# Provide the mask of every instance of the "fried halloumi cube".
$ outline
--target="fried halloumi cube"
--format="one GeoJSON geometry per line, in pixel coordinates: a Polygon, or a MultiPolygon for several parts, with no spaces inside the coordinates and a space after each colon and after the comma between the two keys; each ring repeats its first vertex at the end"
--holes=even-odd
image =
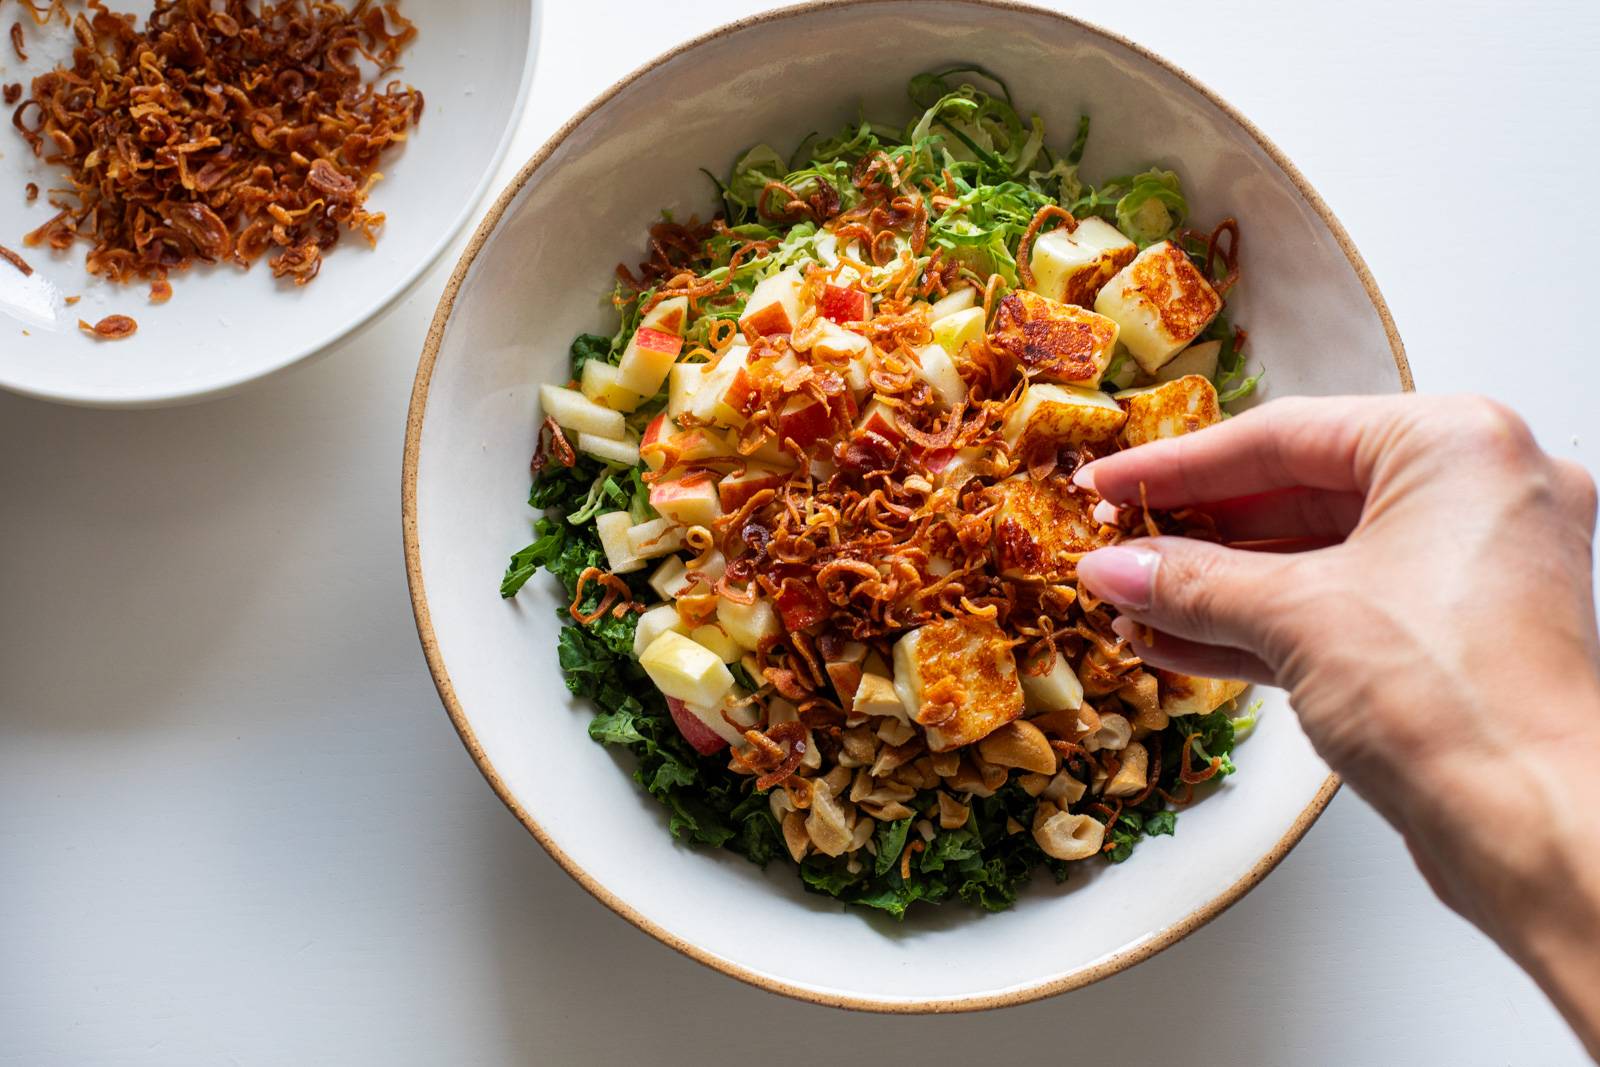
{"type": "Polygon", "coordinates": [[[1094,301],[1095,311],[1118,322],[1122,341],[1144,372],[1153,374],[1209,325],[1222,308],[1222,301],[1187,255],[1171,241],[1163,241],[1145,249],[1103,287],[1094,301]]]}
{"type": "Polygon", "coordinates": [[[1031,383],[1006,418],[1002,433],[1014,456],[1022,456],[1035,447],[1054,445],[1058,447],[1070,444],[1108,440],[1116,435],[1126,420],[1126,414],[1111,396],[1098,390],[1039,382],[1031,383]]]}
{"type": "Polygon", "coordinates": [[[1198,375],[1189,375],[1178,379],[1153,386],[1119,392],[1114,398],[1128,414],[1120,436],[1125,447],[1133,447],[1151,441],[1190,433],[1222,421],[1217,391],[1211,381],[1198,375]]]}
{"type": "Polygon", "coordinates": [[[1250,684],[1244,681],[1204,678],[1155,669],[1154,673],[1158,681],[1161,710],[1169,716],[1208,714],[1243,692],[1250,684]]]}
{"type": "Polygon", "coordinates": [[[1107,222],[1098,218],[1085,218],[1070,233],[1063,227],[1038,237],[1032,246],[1029,263],[1035,279],[1033,290],[1042,295],[1071,304],[1090,307],[1104,284],[1136,257],[1136,244],[1107,222]]]}
{"type": "Polygon", "coordinates": [[[904,635],[894,647],[894,684],[903,704],[925,730],[928,747],[938,753],[976,742],[1023,713],[1023,697],[1010,641],[993,621],[969,616],[932,622],[904,635]]]}
{"type": "Polygon", "coordinates": [[[994,488],[1001,500],[994,517],[994,545],[1003,578],[1058,580],[1076,559],[1068,554],[1082,554],[1111,543],[1100,534],[1101,524],[1092,517],[1093,500],[1086,494],[1075,492],[1066,479],[1054,478],[1037,481],[1022,473],[999,483],[994,488]]]}
{"type": "Polygon", "coordinates": [[[991,347],[1005,353],[1038,378],[1070,385],[1097,386],[1112,358],[1119,331],[1116,322],[1098,313],[1020,289],[1002,299],[989,338],[991,347]]]}

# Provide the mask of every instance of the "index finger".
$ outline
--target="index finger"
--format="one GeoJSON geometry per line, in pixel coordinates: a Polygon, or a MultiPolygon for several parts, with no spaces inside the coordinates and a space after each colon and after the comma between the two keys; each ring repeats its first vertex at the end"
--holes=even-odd
{"type": "Polygon", "coordinates": [[[1363,492],[1369,487],[1383,430],[1394,422],[1405,397],[1358,397],[1312,398],[1294,397],[1273,401],[1199,432],[1157,441],[1120,451],[1080,468],[1073,480],[1117,505],[1141,504],[1141,484],[1148,507],[1168,508],[1222,501],[1290,488],[1305,488],[1343,492],[1363,492]]]}

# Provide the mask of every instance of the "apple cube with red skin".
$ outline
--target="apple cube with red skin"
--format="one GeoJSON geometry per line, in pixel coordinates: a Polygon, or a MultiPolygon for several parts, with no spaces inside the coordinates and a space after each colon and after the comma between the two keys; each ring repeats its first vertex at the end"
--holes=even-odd
{"type": "Polygon", "coordinates": [[[667,451],[666,446],[668,439],[679,432],[676,426],[665,411],[652,418],[641,438],[639,446],[640,455],[652,470],[659,470],[664,463],[667,451]]]}
{"type": "Polygon", "coordinates": [[[870,296],[865,291],[826,284],[818,303],[818,312],[820,316],[840,324],[866,321],[870,313],[870,296]]]}
{"type": "Polygon", "coordinates": [[[745,470],[731,474],[721,479],[718,485],[719,498],[724,513],[733,513],[757,493],[767,489],[776,489],[782,486],[790,476],[788,472],[763,466],[751,465],[745,470]]]}
{"type": "Polygon", "coordinates": [[[697,754],[704,756],[712,755],[727,747],[729,743],[713,731],[688,706],[685,702],[674,697],[667,697],[666,700],[672,720],[681,734],[697,754]]]}
{"type": "Polygon", "coordinates": [[[898,426],[895,414],[892,408],[878,400],[874,399],[867,406],[857,425],[857,433],[873,433],[892,444],[897,444],[902,441],[903,435],[898,426]]]}
{"type": "Polygon", "coordinates": [[[744,346],[736,346],[725,352],[714,366],[701,377],[698,389],[688,400],[688,412],[703,423],[714,423],[739,428],[748,420],[744,411],[751,398],[758,393],[758,387],[748,368],[750,349],[744,346]]]}
{"type": "Polygon", "coordinates": [[[683,346],[683,339],[679,335],[641,326],[630,341],[619,364],[618,384],[623,388],[646,397],[654,395],[661,387],[683,346]]]}
{"type": "Polygon", "coordinates": [[[731,446],[720,436],[708,428],[699,427],[687,430],[679,430],[666,439],[665,446],[675,463],[694,463],[731,455],[731,446]]]}
{"type": "Polygon", "coordinates": [[[740,319],[741,329],[753,329],[758,335],[767,336],[792,332],[798,324],[800,316],[800,295],[804,279],[798,268],[791,267],[759,282],[750,295],[740,319]]]}
{"type": "Polygon", "coordinates": [[[643,315],[640,321],[640,327],[652,329],[681,336],[688,317],[689,305],[688,298],[683,296],[669,298],[661,301],[643,315]]]}
{"type": "Polygon", "coordinates": [[[779,414],[779,437],[783,440],[792,440],[802,449],[808,449],[818,441],[830,435],[833,427],[833,418],[828,404],[810,395],[801,395],[788,398],[779,414]]]}
{"type": "Polygon", "coordinates": [[[683,525],[709,526],[712,521],[722,514],[717,483],[708,477],[692,479],[677,479],[655,482],[650,489],[650,503],[660,514],[683,525]]]}

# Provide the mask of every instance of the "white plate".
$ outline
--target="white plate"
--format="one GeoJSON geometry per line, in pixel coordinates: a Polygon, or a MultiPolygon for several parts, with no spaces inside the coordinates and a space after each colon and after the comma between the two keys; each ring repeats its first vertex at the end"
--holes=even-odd
{"type": "Polygon", "coordinates": [[[989,915],[950,905],[895,923],[804,892],[791,867],[777,862],[765,874],[734,855],[682,848],[667,835],[664,811],[629,779],[629,762],[585,736],[590,709],[567,698],[555,660],[558,596],[547,576],[505,604],[495,589],[509,553],[528,541],[527,463],[535,441],[538,383],[566,378],[566,346],[577,331],[611,329],[600,301],[616,261],[639,259],[644,229],[662,207],[705,214],[712,205],[701,165],[722,173],[745,146],[764,139],[787,148],[811,130],[832,130],[866,100],[873,115],[903,114],[905,81],[918,71],[969,60],[1006,75],[1019,102],[1041,113],[1057,145],[1069,138],[1081,108],[1095,120],[1085,172],[1101,177],[1158,162],[1181,169],[1197,221],[1235,214],[1243,221],[1245,280],[1234,307],[1268,373],[1265,393],[1391,392],[1410,385],[1401,349],[1372,280],[1332,215],[1274,148],[1223,103],[1166,63],[1115,37],[1049,12],[961,0],[906,4],[869,1],[777,11],[714,33],[660,59],[606,94],[542,149],[489,214],[448,286],[423,355],[411,412],[403,487],[408,569],[422,643],[448,712],[492,786],[555,858],[590,891],[634,924],[709,965],[766,988],[825,1003],[889,1011],[955,1010],[1013,1003],[1088,983],[1148,956],[1216,915],[1279,862],[1324,806],[1336,785],[1301,733],[1281,693],[1268,691],[1262,725],[1237,754],[1242,772],[1180,819],[1177,836],[1149,840],[1122,866],[1087,866],[1064,888],[1041,875],[1011,912],[989,915]]]}
{"type": "MultiPolygon", "coordinates": [[[[22,254],[37,271],[29,280],[0,262],[0,387],[46,399],[96,406],[156,406],[220,395],[309,357],[361,326],[400,296],[466,223],[503,157],[529,88],[535,52],[537,0],[400,0],[400,11],[419,26],[397,76],[422,90],[426,109],[408,144],[378,165],[383,175],[368,202],[388,217],[375,248],[348,232],[326,257],[320,275],[305,288],[273,279],[263,260],[246,273],[233,266],[199,267],[172,277],[173,297],[162,306],[147,303],[148,285],[116,286],[89,276],[83,266],[86,243],[60,253],[22,247],[22,235],[53,215],[43,196],[28,205],[22,189],[30,180],[44,189],[59,182],[59,171],[41,164],[11,127],[9,106],[0,125],[0,243],[22,254]],[[98,343],[75,328],[79,317],[92,323],[113,312],[130,315],[140,326],[133,338],[98,343]],[[38,305],[41,282],[82,301],[45,321],[25,309],[38,305]]],[[[18,65],[7,40],[0,63],[0,82],[28,81],[71,51],[60,24],[36,30],[25,17],[30,63],[18,65]]],[[[112,1],[111,9],[146,14],[150,0],[112,1]]]]}

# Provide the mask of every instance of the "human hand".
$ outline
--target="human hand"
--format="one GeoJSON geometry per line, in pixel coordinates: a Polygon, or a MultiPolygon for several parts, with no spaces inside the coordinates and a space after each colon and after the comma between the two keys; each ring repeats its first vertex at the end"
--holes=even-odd
{"type": "Polygon", "coordinates": [[[1224,545],[1167,536],[1131,541],[1084,556],[1077,573],[1089,590],[1120,608],[1119,630],[1151,664],[1191,674],[1272,682],[1286,688],[1307,734],[1327,762],[1398,827],[1440,898],[1483,928],[1535,975],[1600,1052],[1600,870],[1586,785],[1600,757],[1600,641],[1597,637],[1592,567],[1597,492],[1582,467],[1544,455],[1519,417],[1487,399],[1413,397],[1278,400],[1204,431],[1123,451],[1080,469],[1075,481],[1119,507],[1171,509],[1193,506],[1213,516],[1224,545]],[[1136,621],[1157,632],[1151,646],[1138,641],[1136,621]]]}

